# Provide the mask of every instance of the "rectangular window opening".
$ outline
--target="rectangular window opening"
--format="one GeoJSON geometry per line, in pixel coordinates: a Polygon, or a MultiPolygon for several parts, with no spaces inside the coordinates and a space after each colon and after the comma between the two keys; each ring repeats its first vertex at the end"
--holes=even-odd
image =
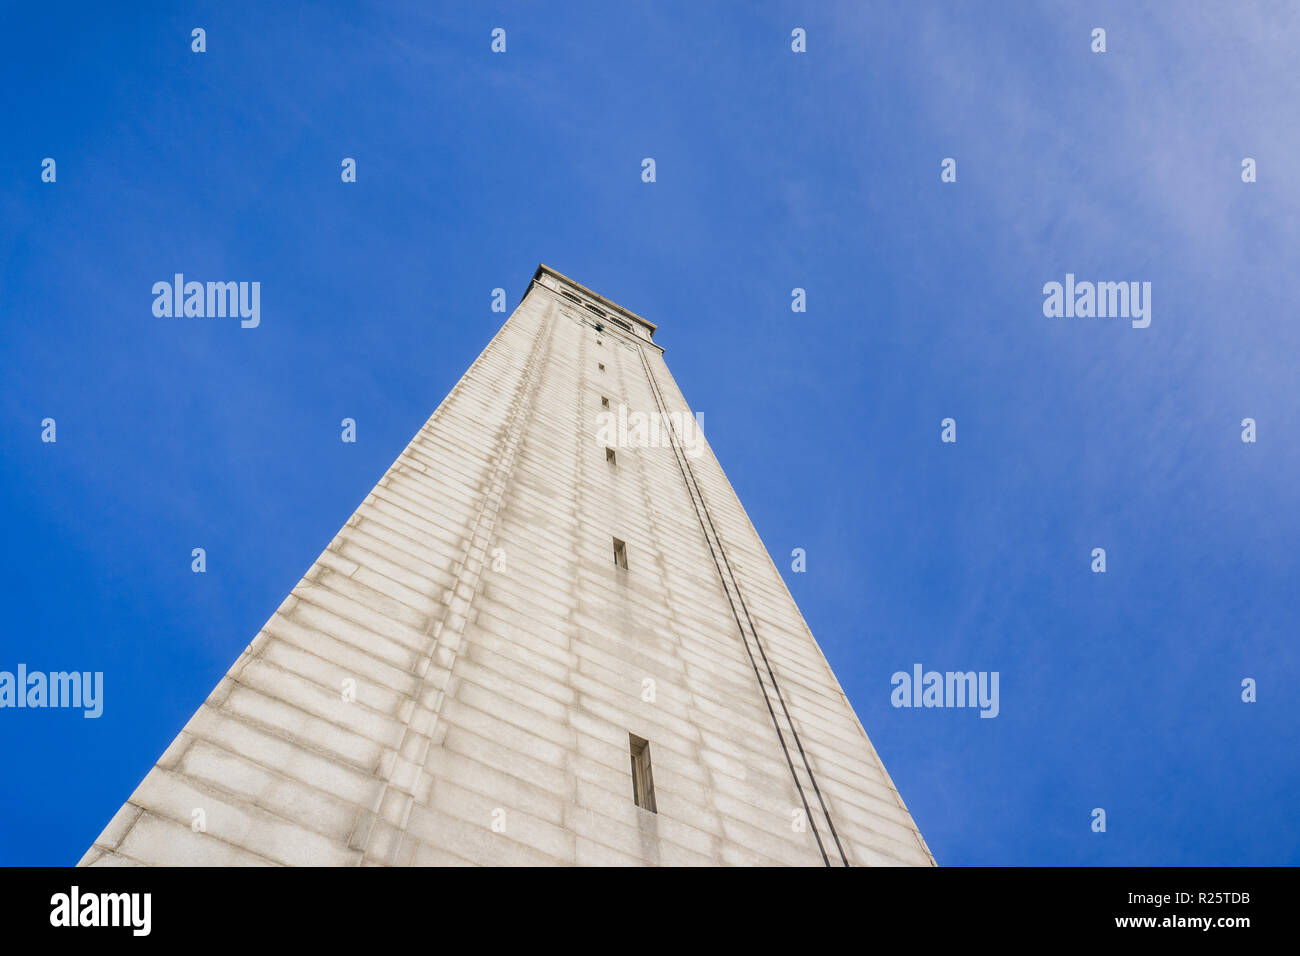
{"type": "Polygon", "coordinates": [[[625,570],[628,568],[626,543],[620,539],[614,538],[613,541],[614,563],[618,567],[625,570]]]}
{"type": "Polygon", "coordinates": [[[649,741],[629,733],[630,754],[634,802],[639,807],[653,813],[657,813],[654,791],[649,746],[649,741]]]}
{"type": "Polygon", "coordinates": [[[601,404],[602,408],[608,409],[610,406],[609,399],[603,395],[601,398],[601,404]]]}
{"type": "Polygon", "coordinates": [[[601,372],[605,372],[605,365],[602,363],[598,363],[598,367],[601,372]]]}
{"type": "Polygon", "coordinates": [[[608,447],[605,448],[606,455],[606,461],[611,464],[617,465],[615,449],[608,447]]]}

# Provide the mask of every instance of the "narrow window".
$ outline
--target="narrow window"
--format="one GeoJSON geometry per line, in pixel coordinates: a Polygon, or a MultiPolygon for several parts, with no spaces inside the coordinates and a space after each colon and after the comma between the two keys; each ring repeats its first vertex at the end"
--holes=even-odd
{"type": "Polygon", "coordinates": [[[605,451],[606,453],[606,460],[608,463],[616,465],[616,454],[614,449],[610,447],[606,447],[605,451]]]}
{"type": "Polygon", "coordinates": [[[601,372],[605,372],[605,365],[602,363],[598,363],[598,367],[601,372]]]}
{"type": "Polygon", "coordinates": [[[629,733],[631,769],[633,784],[633,795],[636,806],[651,812],[657,812],[654,793],[649,746],[648,741],[629,733]]]}
{"type": "Polygon", "coordinates": [[[610,407],[609,398],[602,396],[601,399],[601,404],[602,408],[608,409],[610,407]]]}
{"type": "Polygon", "coordinates": [[[614,538],[613,541],[614,563],[618,567],[625,570],[628,568],[626,543],[620,539],[614,538]]]}

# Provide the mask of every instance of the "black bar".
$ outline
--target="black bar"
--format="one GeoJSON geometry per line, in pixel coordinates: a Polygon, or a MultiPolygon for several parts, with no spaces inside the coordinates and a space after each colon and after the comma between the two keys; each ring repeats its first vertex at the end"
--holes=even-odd
{"type": "Polygon", "coordinates": [[[386,946],[404,945],[492,950],[514,934],[539,946],[607,947],[622,936],[614,923],[635,912],[644,940],[675,948],[720,934],[731,947],[739,934],[774,943],[782,930],[805,936],[801,948],[817,945],[875,953],[883,940],[911,941],[913,953],[947,941],[983,946],[1004,941],[1130,939],[1143,945],[1205,941],[1219,947],[1251,939],[1255,933],[1287,934],[1296,871],[1285,868],[1148,869],[984,868],[809,870],[559,870],[542,873],[532,869],[222,869],[0,868],[0,924],[7,946],[29,940],[54,943],[75,933],[81,942],[158,940],[204,947],[238,938],[261,950],[266,943],[386,946]],[[143,934],[143,895],[129,911],[116,896],[120,926],[52,926],[52,918],[69,922],[73,885],[87,919],[105,894],[149,894],[148,935],[143,934]]]}

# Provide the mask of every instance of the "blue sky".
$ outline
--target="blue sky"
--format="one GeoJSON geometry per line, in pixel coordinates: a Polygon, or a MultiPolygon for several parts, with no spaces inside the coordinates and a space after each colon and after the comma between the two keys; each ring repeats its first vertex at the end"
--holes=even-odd
{"type": "Polygon", "coordinates": [[[499,326],[490,290],[505,287],[512,308],[541,260],[658,323],[670,366],[940,864],[1300,864],[1300,724],[1297,328],[1298,15],[1284,4],[755,4],[514,3],[255,6],[251,3],[10,5],[0,37],[0,571],[7,611],[0,635],[0,669],[104,671],[106,712],[0,710],[0,864],[72,864],[499,326]],[[262,324],[154,318],[151,286],[173,275],[262,282],[262,324]],[[1001,714],[890,707],[890,674],[919,662],[928,669],[999,671],[1001,714]],[[1152,323],[1044,317],[1042,285],[1078,278],[1152,282],[1152,323]],[[208,573],[190,573],[190,548],[207,548],[208,573]],[[358,443],[339,442],[341,418],[358,421],[358,443]],[[340,183],[342,157],[357,158],[358,182],[340,183]],[[942,418],[957,419],[958,443],[940,443],[942,418]],[[942,158],[957,158],[958,182],[940,183],[942,158]],[[808,313],[791,313],[791,288],[807,289],[808,313]],[[507,53],[489,52],[492,28],[507,29],[507,53]],[[1107,53],[1089,52],[1092,28],[1107,29],[1107,53]],[[792,28],[807,29],[808,53],[790,52],[792,28]],[[807,573],[789,572],[793,547],[807,549],[807,573]],[[1258,680],[1258,702],[1240,701],[1241,678],[1258,680]],[[1090,573],[1092,548],[1107,549],[1107,573],[1090,573]],[[207,30],[207,53],[190,52],[191,28],[207,30]],[[1242,418],[1257,419],[1258,442],[1240,441],[1242,418]],[[1092,808],[1107,809],[1107,833],[1090,831],[1092,808]],[[40,442],[43,418],[57,419],[57,443],[40,442]],[[1246,156],[1258,160],[1258,183],[1240,181],[1246,156]],[[41,183],[42,158],[57,160],[57,182],[41,183]],[[657,183],[639,178],[645,156],[657,160],[657,183]]]}

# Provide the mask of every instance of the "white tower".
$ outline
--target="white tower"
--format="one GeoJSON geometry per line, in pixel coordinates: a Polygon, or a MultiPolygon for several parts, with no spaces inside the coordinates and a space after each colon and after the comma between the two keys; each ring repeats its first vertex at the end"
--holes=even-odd
{"type": "Polygon", "coordinates": [[[86,854],[81,864],[335,865],[584,864],[932,865],[934,860],[669,373],[651,323],[542,265],[513,314],[175,739],[86,854]]]}

